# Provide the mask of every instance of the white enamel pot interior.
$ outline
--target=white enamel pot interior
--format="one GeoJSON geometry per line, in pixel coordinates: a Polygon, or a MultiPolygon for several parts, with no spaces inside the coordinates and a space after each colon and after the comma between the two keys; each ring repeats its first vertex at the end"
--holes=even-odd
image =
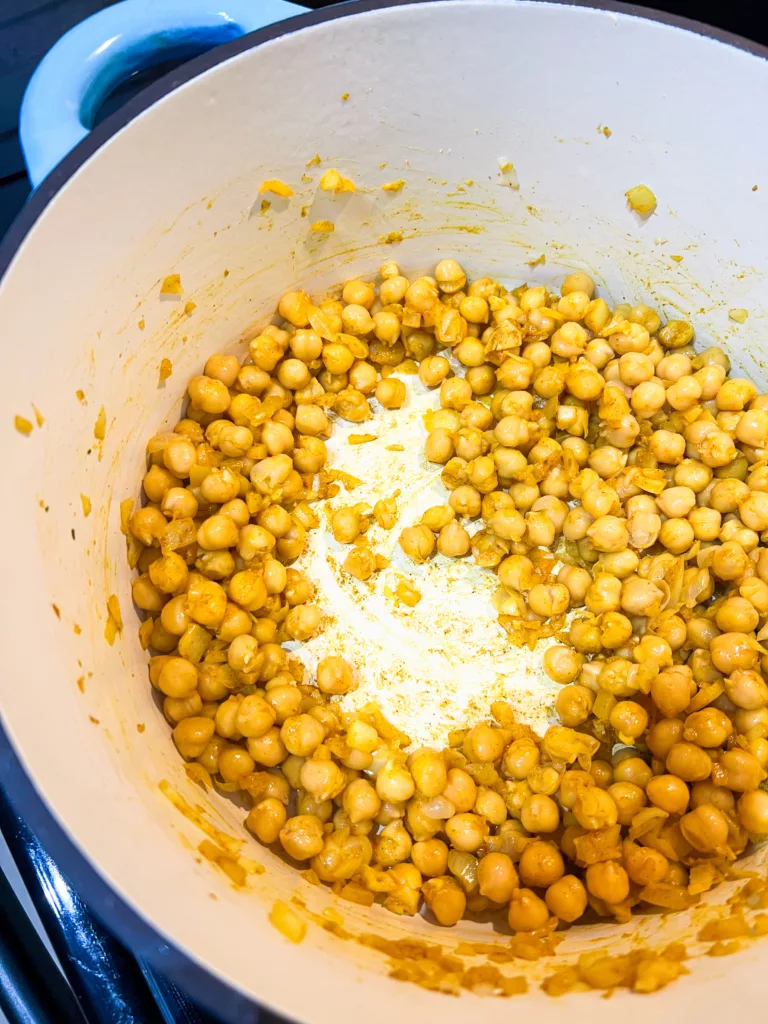
{"type": "MultiPolygon", "coordinates": [[[[695,321],[699,341],[723,344],[741,373],[764,386],[768,204],[763,118],[768,66],[759,52],[625,11],[546,3],[456,1],[376,8],[366,4],[302,17],[193,62],[185,82],[123,124],[120,116],[72,155],[34,198],[5,251],[8,265],[0,290],[3,360],[2,412],[3,668],[0,678],[7,784],[102,914],[128,939],[153,946],[138,921],[150,923],[171,963],[178,949],[192,988],[196,965],[233,991],[302,1021],[466,1019],[466,1000],[489,1021],[503,1020],[511,1009],[505,1000],[454,999],[390,979],[383,956],[311,925],[303,945],[290,946],[266,919],[272,901],[299,893],[315,912],[336,904],[351,930],[403,937],[435,935],[426,922],[337,902],[249,838],[244,851],[267,867],[241,890],[195,852],[203,834],[158,791],[165,779],[222,829],[240,836],[242,811],[218,794],[207,796],[188,781],[147,682],[146,655],[139,646],[117,507],[122,497],[137,497],[147,436],[177,419],[186,382],[211,352],[233,346],[242,333],[270,316],[280,291],[296,285],[315,291],[395,258],[407,272],[432,266],[439,256],[457,256],[470,273],[492,272],[510,281],[560,282],[566,268],[585,268],[608,298],[642,300],[695,321]],[[332,198],[317,194],[318,167],[305,168],[315,153],[358,183],[355,195],[332,198]],[[656,213],[642,221],[628,208],[623,193],[643,182],[659,197],[656,213]],[[127,628],[112,648],[104,640],[107,595],[119,594],[127,628]],[[257,186],[266,178],[282,178],[296,191],[262,214],[257,186]],[[177,272],[195,313],[159,296],[160,281],[177,272]],[[13,428],[16,413],[34,421],[33,405],[45,419],[27,438],[13,428]],[[336,231],[321,243],[306,230],[321,217],[335,220],[336,231]],[[158,388],[160,358],[172,360],[173,376],[158,388]],[[98,444],[93,427],[103,405],[107,439],[98,444]],[[403,191],[387,194],[378,185],[402,176],[403,191]],[[750,310],[743,326],[728,320],[733,306],[750,310]],[[513,162],[519,185],[500,171],[499,159],[513,162]],[[403,232],[398,245],[379,241],[387,232],[403,232]],[[90,497],[94,510],[85,518],[80,494],[90,497]]],[[[687,1013],[709,1021],[764,994],[768,949],[756,942],[728,959],[691,961],[692,974],[646,1002],[623,992],[607,1003],[597,993],[550,1001],[534,984],[542,965],[530,965],[532,989],[513,1004],[547,1022],[574,1012],[572,999],[596,1021],[687,1013]]],[[[690,936],[691,920],[672,915],[569,933],[564,950],[624,945],[630,932],[654,942],[690,936]]],[[[438,939],[484,938],[489,926],[465,923],[438,939]]],[[[204,984],[195,990],[210,1003],[218,1000],[204,984]]]]}

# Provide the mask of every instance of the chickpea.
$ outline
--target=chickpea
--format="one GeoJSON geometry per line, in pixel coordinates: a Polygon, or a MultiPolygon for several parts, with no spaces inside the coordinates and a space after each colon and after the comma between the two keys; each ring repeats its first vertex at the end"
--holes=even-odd
{"type": "Polygon", "coordinates": [[[413,778],[407,768],[389,760],[379,772],[376,778],[376,792],[382,800],[391,803],[403,803],[411,799],[415,791],[415,784],[413,778]]]}
{"type": "Polygon", "coordinates": [[[403,382],[393,377],[389,377],[378,382],[375,389],[375,397],[384,408],[389,409],[398,409],[402,407],[406,398],[406,389],[403,382]]]}
{"type": "Polygon", "coordinates": [[[563,921],[571,923],[579,919],[584,913],[587,907],[587,892],[581,880],[574,875],[566,874],[551,884],[545,894],[545,902],[552,915],[563,921]]]}
{"type": "Polygon", "coordinates": [[[762,837],[768,834],[768,793],[761,790],[750,792],[744,792],[739,798],[737,805],[738,817],[741,824],[751,835],[762,837]]]}
{"type": "Polygon", "coordinates": [[[191,696],[197,688],[198,676],[198,671],[195,665],[179,657],[169,657],[162,665],[158,677],[157,686],[167,697],[176,698],[185,698],[191,696]]]}
{"type": "Polygon", "coordinates": [[[377,837],[375,845],[375,860],[383,867],[390,867],[405,862],[410,858],[413,846],[412,839],[400,820],[396,819],[385,826],[377,837]]]}
{"type": "Polygon", "coordinates": [[[623,846],[623,864],[630,880],[636,884],[643,886],[663,881],[669,869],[669,862],[663,854],[649,847],[643,847],[625,838],[623,846]]]}
{"type": "Polygon", "coordinates": [[[617,861],[606,861],[588,866],[585,873],[586,888],[591,895],[611,905],[621,903],[629,894],[629,877],[626,870],[617,861]]]}
{"type": "MultiPolygon", "coordinates": [[[[693,782],[702,780],[708,777],[712,769],[712,762],[710,756],[703,750],[694,744],[684,741],[673,744],[666,757],[666,765],[668,772],[686,782],[693,782]]],[[[653,797],[646,787],[649,797],[653,802],[653,797]]]]}
{"type": "Polygon", "coordinates": [[[578,678],[584,659],[580,654],[567,647],[560,645],[553,645],[547,649],[544,655],[544,668],[547,674],[553,681],[563,684],[572,683],[578,678]]]}
{"type": "Polygon", "coordinates": [[[538,766],[540,759],[540,753],[538,747],[528,738],[513,742],[504,753],[503,765],[505,773],[511,778],[520,781],[524,780],[538,766]]]}
{"type": "Polygon", "coordinates": [[[611,725],[620,737],[631,740],[638,738],[645,732],[648,722],[648,714],[642,706],[635,701],[625,700],[617,703],[612,710],[609,719],[611,725]]]}
{"type": "Polygon", "coordinates": [[[613,782],[614,778],[613,770],[610,764],[599,759],[592,762],[590,769],[590,774],[594,780],[595,784],[602,789],[608,789],[613,782]]]}
{"type": "Polygon", "coordinates": [[[452,768],[448,770],[446,784],[441,795],[452,804],[458,813],[465,813],[471,811],[475,804],[477,797],[477,787],[472,777],[460,768],[452,768]]]}
{"type": "Polygon", "coordinates": [[[482,723],[478,723],[469,730],[464,741],[464,754],[472,761],[484,763],[490,763],[499,759],[502,755],[504,748],[504,736],[500,730],[482,723]]]}
{"type": "Polygon", "coordinates": [[[692,742],[699,746],[707,748],[714,748],[722,746],[734,730],[732,724],[726,713],[710,706],[688,716],[685,721],[683,739],[687,742],[692,742]]]}
{"type": "Polygon", "coordinates": [[[441,839],[428,839],[413,843],[411,854],[411,860],[415,867],[424,875],[428,877],[435,877],[444,875],[447,870],[449,850],[448,846],[441,839]]]}
{"type": "Polygon", "coordinates": [[[188,386],[188,392],[193,407],[203,412],[216,415],[223,413],[229,408],[231,399],[227,385],[220,381],[210,377],[201,375],[192,378],[188,386]]]}
{"type": "MultiPolygon", "coordinates": [[[[134,603],[142,610],[155,613],[163,610],[167,598],[154,583],[150,577],[142,575],[134,579],[132,583],[132,595],[134,603]]],[[[153,562],[149,569],[156,563],[153,562]]]]}
{"type": "Polygon", "coordinates": [[[590,612],[597,614],[614,611],[619,608],[622,588],[621,581],[608,574],[598,572],[586,593],[584,603],[590,612]]]}
{"type": "Polygon", "coordinates": [[[302,695],[297,686],[283,684],[272,686],[273,679],[268,687],[264,699],[275,712],[275,720],[278,725],[282,725],[287,719],[300,713],[302,704],[302,695]]]}
{"type": "Polygon", "coordinates": [[[768,528],[768,495],[765,491],[753,490],[746,499],[739,504],[739,515],[745,526],[752,530],[761,532],[768,528]]]}
{"type": "Polygon", "coordinates": [[[378,813],[381,807],[381,800],[372,784],[364,779],[356,779],[347,786],[343,793],[343,807],[353,824],[366,821],[372,821],[378,813]]]}
{"type": "Polygon", "coordinates": [[[425,457],[429,462],[438,463],[446,463],[453,456],[455,449],[455,442],[453,434],[444,428],[436,428],[429,433],[425,445],[425,457]]]}
{"type": "Polygon", "coordinates": [[[457,814],[448,819],[445,824],[445,832],[453,848],[464,852],[474,853],[478,850],[489,833],[489,825],[478,815],[466,812],[457,814]]]}
{"type": "Polygon", "coordinates": [[[460,886],[451,878],[444,876],[436,878],[431,878],[424,883],[422,891],[426,905],[431,911],[438,923],[444,926],[451,926],[457,923],[462,917],[466,908],[467,899],[460,886]]]}
{"type": "Polygon", "coordinates": [[[249,738],[247,742],[248,752],[255,762],[266,767],[273,767],[284,762],[288,752],[281,738],[280,731],[275,725],[261,737],[249,738]]]}
{"type": "Polygon", "coordinates": [[[556,802],[550,797],[543,794],[533,794],[525,802],[521,811],[521,821],[526,830],[533,833],[548,833],[553,832],[558,828],[560,821],[559,811],[556,802]]]}
{"type": "Polygon", "coordinates": [[[723,383],[716,396],[716,403],[719,410],[742,411],[757,395],[757,390],[754,384],[749,380],[737,378],[731,378],[723,383]]]}
{"type": "Polygon", "coordinates": [[[608,788],[608,792],[616,804],[618,811],[618,823],[623,826],[629,826],[633,818],[647,803],[646,796],[642,788],[630,782],[616,781],[608,788]]]}
{"type": "Polygon", "coordinates": [[[416,754],[410,761],[409,767],[416,787],[420,793],[427,797],[434,797],[443,792],[447,783],[447,768],[441,755],[434,750],[424,749],[416,754]]]}
{"type": "Polygon", "coordinates": [[[310,756],[325,739],[325,731],[322,725],[314,718],[307,714],[301,714],[289,718],[281,725],[280,736],[288,752],[297,756],[304,757],[310,756]]]}
{"type": "Polygon", "coordinates": [[[279,840],[286,853],[295,860],[302,861],[315,857],[322,851],[324,842],[323,825],[319,818],[310,814],[289,817],[279,832],[279,840]]]}
{"type": "Polygon", "coordinates": [[[214,734],[214,722],[207,717],[192,716],[181,719],[173,730],[173,740],[181,756],[187,759],[193,759],[199,757],[207,747],[214,734]]]}
{"type": "Polygon", "coordinates": [[[436,356],[428,356],[420,362],[419,373],[420,381],[426,386],[432,388],[439,386],[448,376],[450,369],[450,364],[444,357],[435,355],[436,356]]]}
{"type": "Polygon", "coordinates": [[[581,685],[566,685],[557,695],[555,707],[562,724],[572,728],[584,724],[591,713],[595,698],[595,694],[588,687],[581,685]]]}
{"type": "Polygon", "coordinates": [[[514,892],[519,886],[518,874],[510,857],[506,854],[499,852],[490,852],[479,860],[477,875],[480,894],[497,903],[506,903],[511,899],[514,892]]]}
{"type": "Polygon", "coordinates": [[[638,384],[633,390],[631,397],[631,404],[633,412],[641,418],[648,419],[654,416],[663,406],[666,400],[666,392],[662,383],[654,380],[649,380],[638,384]]]}
{"type": "Polygon", "coordinates": [[[636,616],[653,614],[653,611],[659,607],[664,598],[663,592],[651,580],[647,580],[637,577],[630,577],[623,582],[621,601],[621,609],[628,614],[636,616]]]}
{"type": "Polygon", "coordinates": [[[729,700],[737,707],[747,710],[754,710],[765,707],[768,703],[768,688],[761,675],[757,671],[745,669],[736,669],[724,680],[725,690],[729,700]]]}
{"type": "Polygon", "coordinates": [[[717,764],[713,767],[712,772],[713,781],[718,785],[723,785],[734,792],[744,793],[756,790],[766,776],[766,772],[762,768],[758,759],[750,752],[735,747],[722,753],[717,764]]]}
{"type": "Polygon", "coordinates": [[[507,820],[507,810],[505,802],[502,796],[490,788],[481,786],[478,790],[477,798],[473,810],[492,825],[499,826],[507,820]]]}
{"type": "Polygon", "coordinates": [[[538,840],[533,840],[525,845],[518,866],[520,877],[524,885],[534,888],[546,888],[563,876],[564,870],[564,862],[559,849],[554,843],[538,840]]]}
{"type": "Polygon", "coordinates": [[[594,830],[616,824],[618,817],[618,810],[615,802],[608,792],[598,787],[585,787],[579,791],[573,809],[574,816],[581,827],[590,830],[594,830]]]}
{"type": "Polygon", "coordinates": [[[222,749],[219,755],[218,763],[219,773],[224,782],[237,782],[246,775],[254,771],[255,763],[248,751],[239,746],[229,744],[222,749]]]}
{"type": "Polygon", "coordinates": [[[246,819],[246,825],[262,843],[269,844],[276,842],[287,820],[287,814],[284,804],[279,800],[269,796],[254,806],[249,813],[246,819]]]}
{"type": "Polygon", "coordinates": [[[168,470],[176,477],[185,478],[189,476],[190,471],[196,462],[197,453],[194,445],[186,438],[170,442],[163,452],[163,461],[168,470]]]}
{"type": "Polygon", "coordinates": [[[592,577],[587,570],[577,566],[565,565],[558,571],[557,581],[566,586],[569,592],[572,607],[583,604],[592,581],[592,577]]]}
{"type": "MultiPolygon", "coordinates": [[[[738,632],[726,632],[712,638],[710,645],[710,652],[714,667],[728,676],[738,669],[748,670],[754,668],[758,659],[758,654],[755,641],[750,637],[738,632]]],[[[738,677],[740,681],[744,677],[738,677]]]]}
{"type": "Polygon", "coordinates": [[[549,919],[549,911],[546,903],[530,889],[522,888],[514,891],[508,910],[508,922],[511,929],[516,932],[530,932],[537,931],[545,927],[549,919]]]}
{"type": "Polygon", "coordinates": [[[433,553],[436,545],[434,534],[427,526],[419,525],[405,528],[401,533],[399,540],[401,548],[407,556],[418,563],[422,563],[428,560],[433,553]]]}

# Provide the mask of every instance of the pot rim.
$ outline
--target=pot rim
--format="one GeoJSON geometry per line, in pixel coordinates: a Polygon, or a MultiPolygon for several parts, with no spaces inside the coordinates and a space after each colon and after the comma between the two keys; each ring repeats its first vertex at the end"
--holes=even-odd
{"type": "MultiPolygon", "coordinates": [[[[80,851],[36,789],[5,731],[0,713],[0,784],[16,814],[24,819],[92,912],[132,953],[178,985],[189,996],[225,1024],[235,1024],[258,1019],[259,1004],[213,975],[205,966],[161,936],[154,926],[114,892],[84,852],[80,851]]],[[[33,193],[0,242],[0,284],[26,238],[60,190],[101,147],[139,115],[178,88],[233,57],[271,41],[319,24],[388,8],[438,2],[442,0],[347,0],[332,6],[304,13],[246,34],[187,61],[146,88],[98,125],[53,169],[33,193]]],[[[546,3],[619,14],[659,23],[714,40],[763,59],[768,59],[768,47],[736,34],[689,18],[614,0],[542,0],[546,3]]]]}

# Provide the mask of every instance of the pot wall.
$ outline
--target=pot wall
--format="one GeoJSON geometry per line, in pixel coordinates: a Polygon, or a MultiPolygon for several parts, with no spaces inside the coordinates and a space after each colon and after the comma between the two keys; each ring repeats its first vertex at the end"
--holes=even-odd
{"type": "MultiPolygon", "coordinates": [[[[373,274],[383,259],[397,259],[406,273],[455,255],[469,272],[494,272],[506,280],[560,281],[566,269],[581,267],[596,275],[609,299],[633,298],[695,320],[700,341],[722,343],[745,375],[763,384],[767,196],[765,141],[759,130],[768,75],[764,60],[714,40],[624,14],[554,4],[456,1],[365,11],[326,22],[327,13],[303,19],[307,26],[235,54],[167,95],[107,140],[55,195],[20,246],[0,287],[5,363],[2,401],[4,577],[0,615],[6,644],[0,695],[6,729],[36,787],[70,836],[120,895],[163,934],[229,984],[289,1016],[322,1024],[364,1014],[373,1021],[433,1012],[463,1018],[463,1003],[389,980],[383,957],[311,926],[303,945],[291,948],[266,920],[273,899],[299,893],[317,912],[333,898],[309,886],[251,839],[245,851],[268,868],[243,893],[195,853],[203,834],[161,795],[157,783],[166,780],[228,833],[240,836],[242,812],[218,795],[207,797],[187,780],[146,680],[146,655],[138,645],[117,506],[124,497],[137,498],[147,436],[177,419],[185,383],[211,352],[233,346],[241,334],[268,319],[278,294],[291,285],[320,290],[346,277],[373,274]],[[623,193],[638,182],[650,185],[658,197],[657,212],[643,222],[627,208],[623,193]],[[353,196],[317,194],[319,174],[335,166],[358,184],[353,196]],[[112,648],[104,640],[107,595],[118,594],[127,628],[112,648]],[[289,182],[296,194],[261,211],[260,181],[277,177],[289,182]],[[33,403],[46,421],[26,438],[13,429],[14,414],[33,419],[33,403]],[[159,297],[160,282],[169,273],[180,273],[184,294],[180,300],[159,297]],[[333,219],[337,230],[323,242],[307,230],[318,219],[333,219]],[[174,375],[158,387],[158,365],[171,358],[174,375]],[[103,405],[107,438],[99,444],[93,429],[103,405]],[[728,321],[733,306],[750,310],[744,326],[728,321]],[[383,192],[380,183],[405,178],[402,192],[383,192]],[[403,232],[399,245],[379,241],[390,232],[403,232]],[[90,497],[94,510],[85,518],[80,494],[90,497]],[[319,152],[322,167],[306,165],[319,152]]],[[[727,960],[711,961],[655,1000],[670,1015],[683,1005],[711,1020],[738,984],[743,1001],[760,990],[758,969],[767,955],[758,944],[727,960]]],[[[401,937],[424,931],[420,922],[341,903],[347,927],[401,937]]],[[[587,995],[594,1020],[638,1016],[643,1002],[619,994],[609,1003],[587,995]]],[[[568,1009],[534,991],[515,1003],[553,1020],[568,1009]]],[[[569,938],[573,949],[605,940],[608,928],[569,938]]],[[[507,1015],[505,1003],[487,999],[481,1008],[490,1020],[507,1015]]],[[[663,924],[664,936],[686,935],[687,922],[673,919],[663,924]]],[[[481,937],[479,928],[466,924],[449,935],[481,937]]],[[[661,927],[656,917],[637,927],[654,937],[661,927]]]]}

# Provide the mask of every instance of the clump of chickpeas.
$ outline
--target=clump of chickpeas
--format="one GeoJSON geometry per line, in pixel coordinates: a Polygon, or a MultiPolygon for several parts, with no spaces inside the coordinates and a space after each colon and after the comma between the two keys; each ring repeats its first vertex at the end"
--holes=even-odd
{"type": "MultiPolygon", "coordinates": [[[[508,290],[490,276],[472,280],[455,260],[444,259],[431,276],[407,277],[393,261],[382,265],[378,285],[357,278],[318,304],[300,290],[281,297],[277,319],[248,342],[246,358],[216,353],[189,383],[186,416],[149,442],[144,504],[124,518],[135,604],[145,615],[139,632],[178,752],[225,791],[247,794],[249,832],[345,898],[410,916],[425,907],[442,926],[495,909],[515,932],[537,932],[592,916],[625,920],[634,908],[686,908],[699,898],[703,865],[711,865],[712,885],[752,842],[768,835],[768,652],[768,400],[746,379],[729,377],[729,359],[719,347],[693,350],[693,327],[640,304],[610,306],[583,271],[568,275],[557,294],[543,285],[508,290]],[[560,687],[555,702],[556,723],[538,737],[502,701],[491,705],[489,719],[459,733],[445,749],[415,748],[371,705],[346,713],[336,700],[357,686],[356,668],[339,655],[322,658],[312,679],[285,643],[310,640],[324,625],[311,581],[293,567],[321,520],[313,508],[335,418],[358,424],[405,403],[408,389],[393,373],[406,359],[416,362],[421,383],[440,392],[424,452],[427,461],[440,466],[448,500],[401,530],[399,545],[413,561],[470,557],[499,578],[495,606],[512,643],[542,639],[543,670],[560,687]]],[[[354,505],[334,510],[329,526],[361,580],[377,568],[366,543],[367,509],[354,505]]]]}

